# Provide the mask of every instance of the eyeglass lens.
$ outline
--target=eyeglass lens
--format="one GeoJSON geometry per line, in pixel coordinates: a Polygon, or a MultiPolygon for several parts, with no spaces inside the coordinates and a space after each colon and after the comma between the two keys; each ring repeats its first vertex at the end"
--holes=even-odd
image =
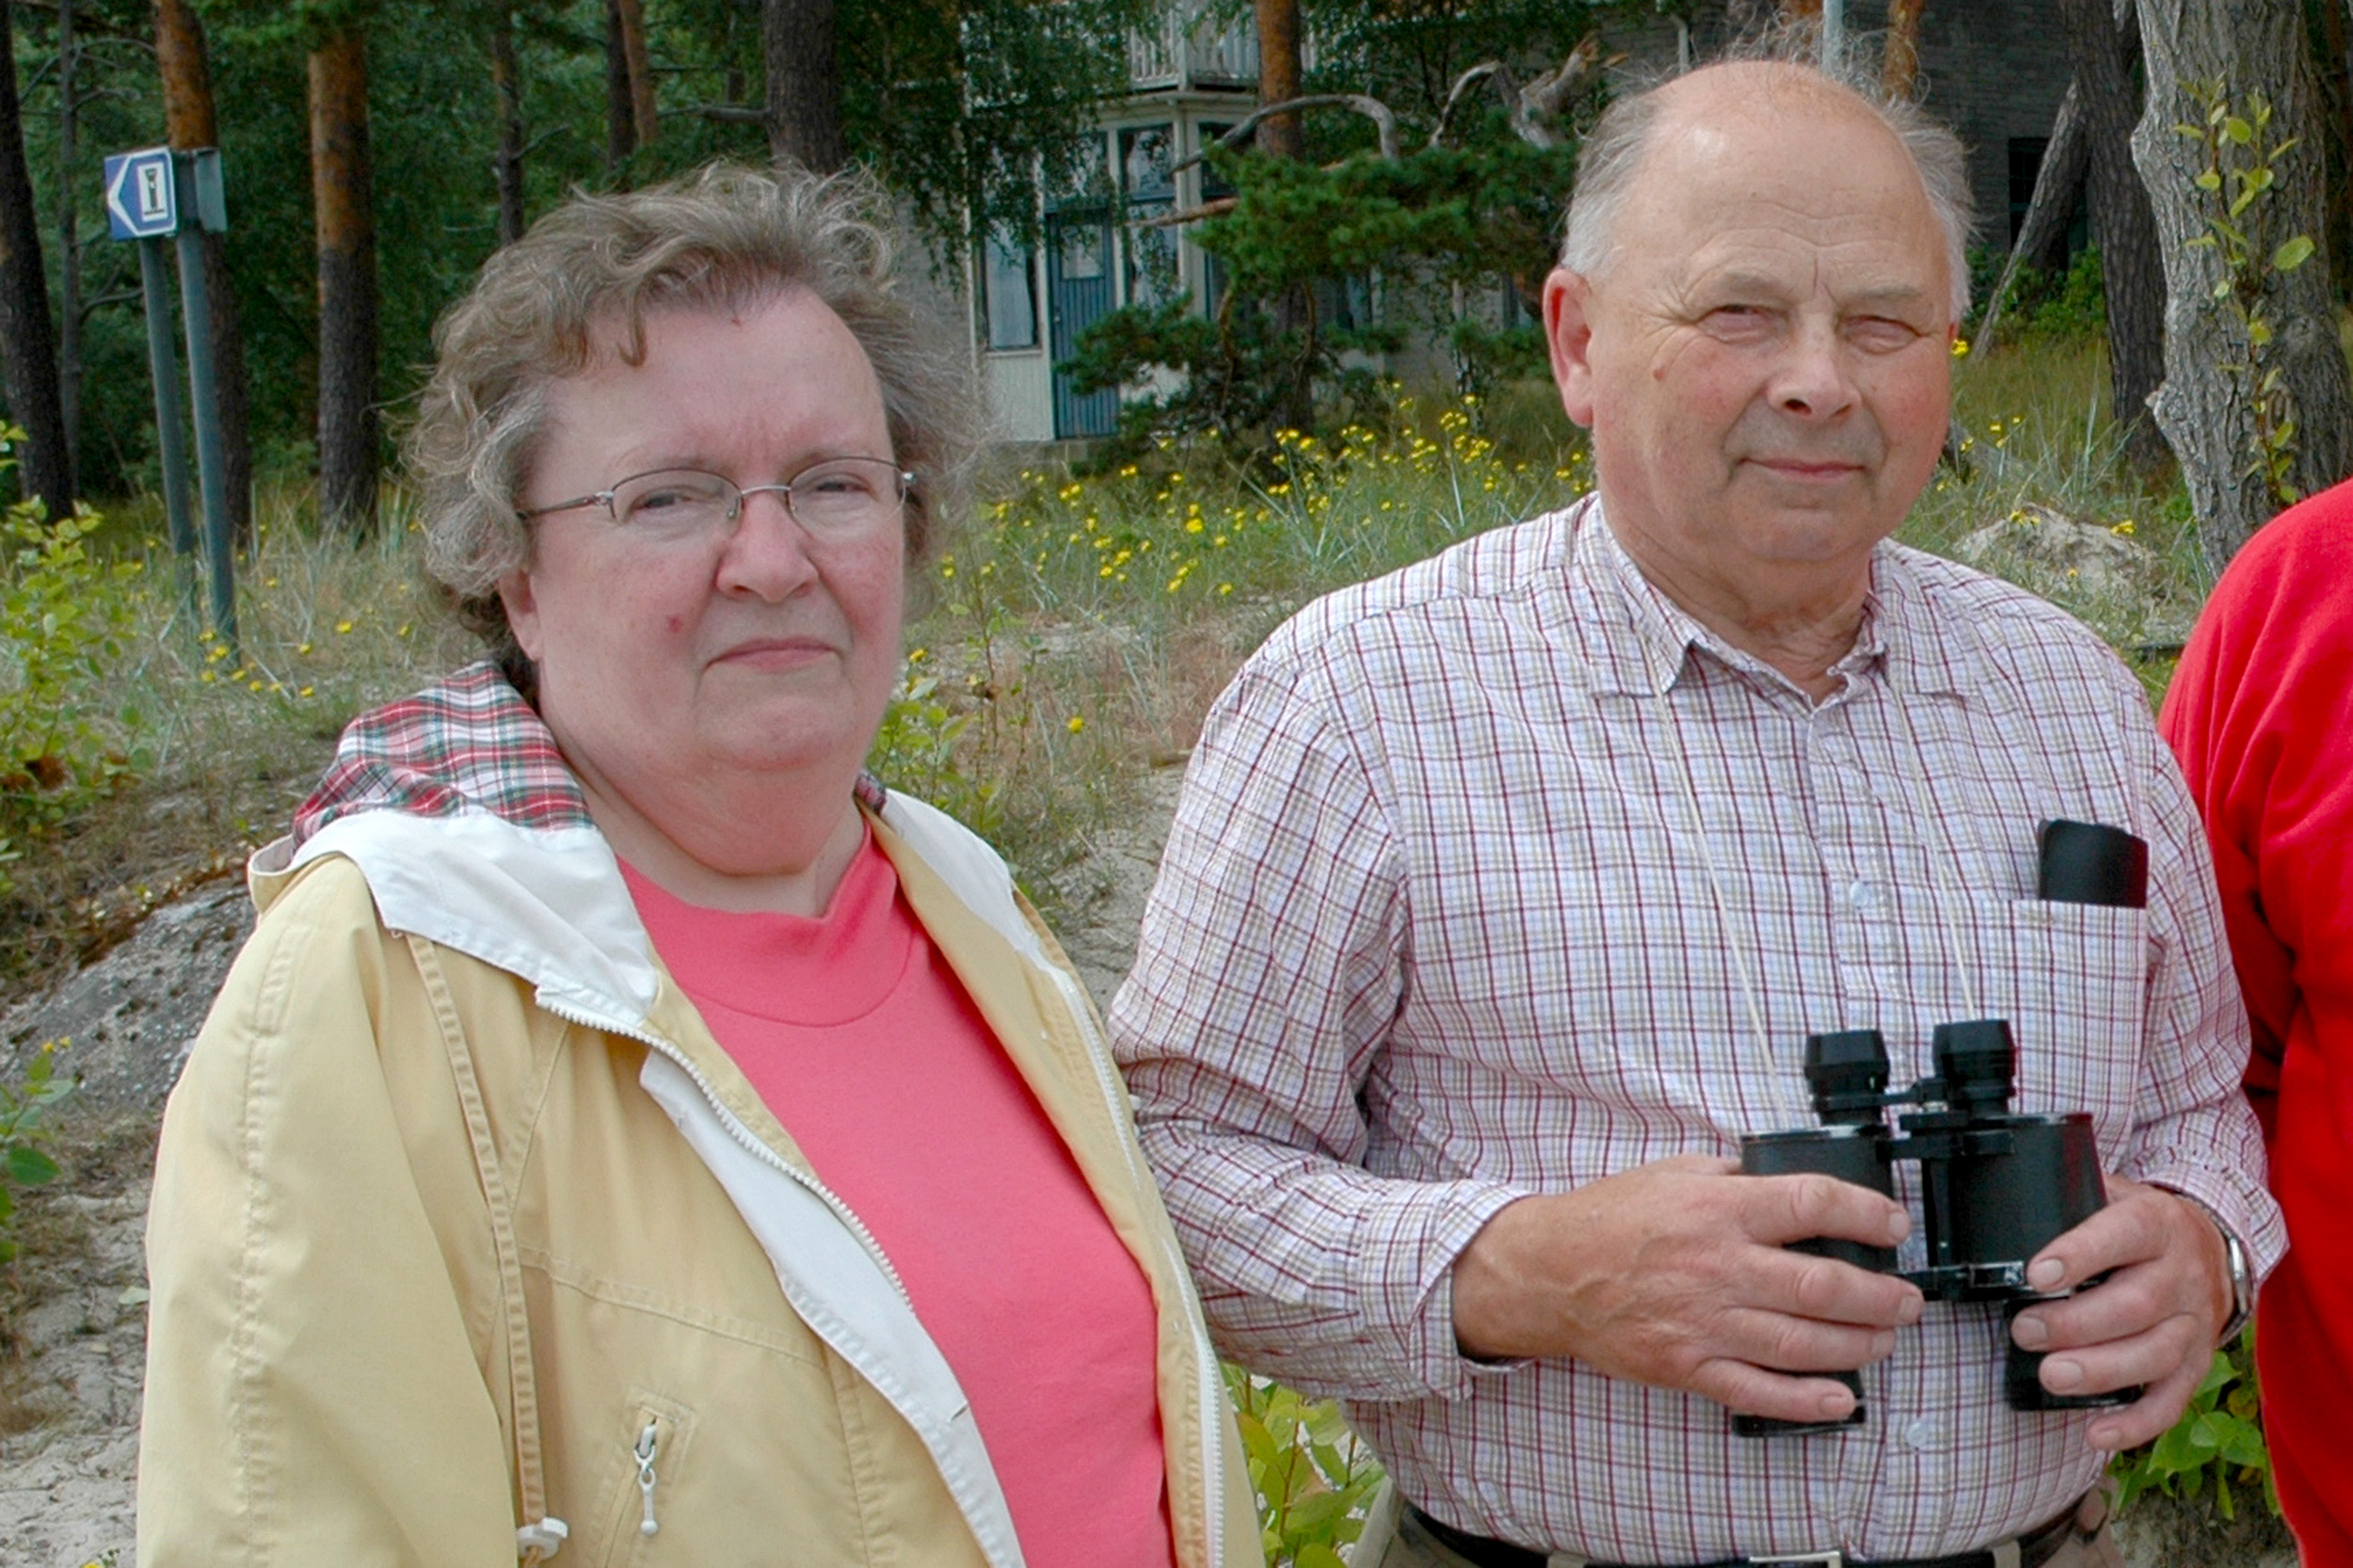
{"type": "MultiPolygon", "coordinates": [[[[780,485],[751,488],[779,493],[797,522],[813,533],[848,533],[895,516],[906,494],[900,470],[885,459],[844,458],[816,464],[780,485]]],[[[733,530],[746,492],[726,477],[696,471],[676,469],[633,476],[614,487],[611,507],[617,523],[635,531],[670,539],[733,530]]]]}

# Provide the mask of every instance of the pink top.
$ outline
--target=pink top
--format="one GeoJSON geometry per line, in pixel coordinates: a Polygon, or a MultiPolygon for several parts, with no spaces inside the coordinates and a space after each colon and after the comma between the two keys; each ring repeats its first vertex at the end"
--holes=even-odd
{"type": "Polygon", "coordinates": [[[971,1403],[1031,1568],[1174,1565],[1156,1383],[1157,1318],[1150,1290],[1030,1089],[900,895],[895,872],[870,835],[822,918],[720,912],[686,904],[622,867],[656,952],[823,1180],[863,1220],[888,1256],[971,1403]]]}

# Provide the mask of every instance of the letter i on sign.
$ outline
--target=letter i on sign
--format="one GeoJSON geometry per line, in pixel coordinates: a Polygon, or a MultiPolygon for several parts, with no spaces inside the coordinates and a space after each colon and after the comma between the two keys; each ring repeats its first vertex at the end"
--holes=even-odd
{"type": "Polygon", "coordinates": [[[136,168],[138,211],[142,222],[162,222],[168,218],[171,210],[171,194],[166,183],[171,174],[168,166],[159,162],[146,162],[136,168]]]}

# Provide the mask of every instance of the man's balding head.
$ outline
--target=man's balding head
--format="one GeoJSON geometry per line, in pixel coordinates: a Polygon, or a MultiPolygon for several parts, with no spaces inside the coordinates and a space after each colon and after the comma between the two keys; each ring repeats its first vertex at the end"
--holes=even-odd
{"type": "Polygon", "coordinates": [[[1712,64],[1616,101],[1587,135],[1579,151],[1577,182],[1567,217],[1560,265],[1585,276],[1597,276],[1617,262],[1619,216],[1660,130],[1696,121],[1721,124],[1727,132],[1772,135],[1772,127],[1817,117],[1860,116],[1883,127],[1914,167],[1943,235],[1957,320],[1968,308],[1966,248],[1973,221],[1965,150],[1956,136],[1906,100],[1887,100],[1838,79],[1811,64],[1776,59],[1747,59],[1712,64]]]}
{"type": "Polygon", "coordinates": [[[1754,61],[1696,72],[1638,101],[1617,189],[1603,188],[1597,224],[1587,186],[1579,235],[1600,250],[1546,280],[1545,326],[1565,411],[1591,431],[1596,480],[1608,523],[1644,575],[1705,623],[1812,684],[1858,625],[1873,549],[1897,527],[1931,474],[1949,414],[1949,353],[1965,288],[1948,212],[1933,200],[1913,148],[1878,108],[1813,71],[1754,61]],[[1809,651],[1791,652],[1790,628],[1802,626],[1809,651]]]}

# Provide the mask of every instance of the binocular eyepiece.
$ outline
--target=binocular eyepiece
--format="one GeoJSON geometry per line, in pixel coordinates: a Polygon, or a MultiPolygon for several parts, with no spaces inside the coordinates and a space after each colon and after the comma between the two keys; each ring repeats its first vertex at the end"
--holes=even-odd
{"type": "MultiPolygon", "coordinates": [[[[2004,1303],[2005,1394],[2012,1409],[2037,1411],[2105,1407],[2133,1402],[2137,1388],[2074,1397],[2050,1394],[2039,1383],[2040,1354],[2020,1350],[2007,1333],[2009,1318],[2043,1295],[2026,1284],[2025,1267],[2041,1248],[2105,1205],[2091,1119],[2088,1114],[2033,1115],[2009,1112],[2016,1055],[2007,1020],[1984,1019],[1941,1025],[1934,1031],[1935,1075],[1891,1093],[1884,1042],[1877,1030],[1852,1030],[1809,1036],[1804,1069],[1820,1127],[1746,1137],[1741,1149],[1741,1170],[1751,1175],[1824,1174],[1895,1197],[1894,1164],[1906,1160],[1919,1164],[1927,1263],[1917,1270],[1898,1270],[1896,1250],[1826,1238],[1795,1243],[1793,1248],[1880,1272],[1899,1272],[1932,1301],[2004,1303]],[[1883,1111],[1894,1104],[1921,1106],[1897,1117],[1900,1135],[1887,1128],[1883,1111]]],[[[1833,1431],[1865,1420],[1858,1374],[1840,1374],[1858,1396],[1854,1412],[1841,1422],[1798,1423],[1736,1415],[1736,1432],[1756,1436],[1833,1431]]]]}

